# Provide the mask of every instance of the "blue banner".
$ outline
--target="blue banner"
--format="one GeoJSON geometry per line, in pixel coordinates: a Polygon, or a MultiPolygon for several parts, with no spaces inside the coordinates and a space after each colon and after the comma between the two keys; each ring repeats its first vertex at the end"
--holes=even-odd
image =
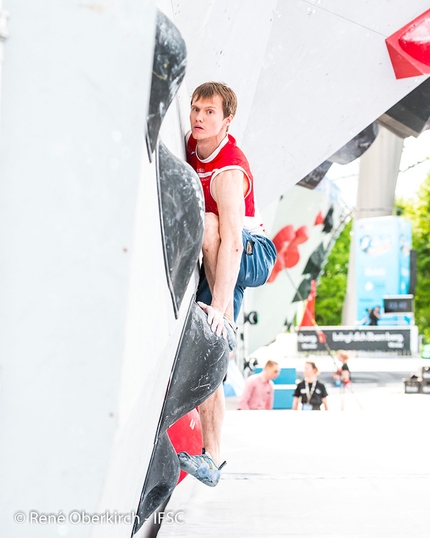
{"type": "Polygon", "coordinates": [[[354,235],[357,312],[357,321],[361,324],[369,324],[369,311],[379,305],[381,317],[378,321],[378,325],[395,325],[399,323],[407,323],[411,320],[403,316],[384,316],[382,309],[384,295],[408,294],[409,290],[410,274],[411,223],[402,217],[389,217],[357,219],[354,224],[354,235]]]}

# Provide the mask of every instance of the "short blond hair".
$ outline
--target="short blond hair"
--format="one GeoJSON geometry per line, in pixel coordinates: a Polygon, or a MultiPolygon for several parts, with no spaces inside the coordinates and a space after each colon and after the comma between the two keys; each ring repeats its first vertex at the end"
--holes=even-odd
{"type": "Polygon", "coordinates": [[[342,350],[339,350],[338,352],[338,356],[342,358],[343,360],[348,361],[349,357],[349,355],[346,351],[342,350]]]}
{"type": "Polygon", "coordinates": [[[272,369],[279,365],[276,361],[270,360],[269,359],[266,363],[264,368],[267,369],[271,368],[272,369]]]}
{"type": "Polygon", "coordinates": [[[216,95],[220,96],[222,102],[224,119],[230,115],[234,116],[236,114],[237,106],[237,97],[234,91],[224,83],[216,82],[213,81],[204,83],[197,87],[194,91],[191,98],[191,106],[197,99],[209,99],[216,95]]]}

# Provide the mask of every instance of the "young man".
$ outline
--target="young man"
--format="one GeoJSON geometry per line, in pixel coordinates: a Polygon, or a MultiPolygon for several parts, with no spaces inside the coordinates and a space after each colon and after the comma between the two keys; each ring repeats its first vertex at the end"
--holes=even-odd
{"type": "MultiPolygon", "coordinates": [[[[191,131],[186,138],[188,162],[196,171],[201,181],[204,193],[206,214],[203,244],[203,269],[197,295],[197,302],[205,312],[212,330],[219,336],[232,338],[231,329],[239,313],[245,288],[263,285],[267,281],[276,259],[276,249],[266,235],[254,199],[254,182],[248,161],[232,136],[226,133],[236,112],[237,100],[235,93],[223,83],[211,82],[201,85],[193,92],[190,113],[191,131]]],[[[192,456],[184,452],[178,455],[182,469],[210,486],[216,486],[220,476],[220,442],[221,428],[224,415],[224,401],[223,388],[221,385],[211,397],[199,407],[204,446],[202,455],[192,456]]],[[[229,342],[231,350],[235,343],[229,342]]]]}
{"type": "Polygon", "coordinates": [[[274,397],[274,384],[272,380],[277,378],[279,374],[279,366],[277,362],[268,359],[264,368],[259,374],[252,375],[247,378],[244,390],[239,400],[238,407],[239,410],[269,410],[273,409],[274,397]]]}

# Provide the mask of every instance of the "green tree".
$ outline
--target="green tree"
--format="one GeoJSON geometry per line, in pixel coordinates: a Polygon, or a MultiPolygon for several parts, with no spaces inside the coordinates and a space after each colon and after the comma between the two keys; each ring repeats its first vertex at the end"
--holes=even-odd
{"type": "Polygon", "coordinates": [[[400,199],[396,201],[396,205],[401,211],[403,216],[412,222],[412,239],[413,247],[417,253],[417,281],[415,299],[415,320],[421,334],[423,334],[427,342],[430,342],[430,175],[429,173],[421,185],[417,195],[412,199],[400,199]]]}
{"type": "Polygon", "coordinates": [[[330,254],[317,287],[317,294],[315,310],[315,318],[317,323],[322,326],[329,325],[340,325],[342,318],[342,308],[346,293],[350,245],[352,225],[351,220],[343,229],[333,247],[330,254]]]}

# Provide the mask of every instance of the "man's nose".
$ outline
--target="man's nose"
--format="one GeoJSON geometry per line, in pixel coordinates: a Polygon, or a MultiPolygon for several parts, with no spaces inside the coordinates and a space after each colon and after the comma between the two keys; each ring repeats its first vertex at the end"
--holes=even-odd
{"type": "Polygon", "coordinates": [[[201,111],[197,112],[197,113],[195,117],[196,121],[201,121],[203,120],[203,116],[202,111],[201,111]]]}

